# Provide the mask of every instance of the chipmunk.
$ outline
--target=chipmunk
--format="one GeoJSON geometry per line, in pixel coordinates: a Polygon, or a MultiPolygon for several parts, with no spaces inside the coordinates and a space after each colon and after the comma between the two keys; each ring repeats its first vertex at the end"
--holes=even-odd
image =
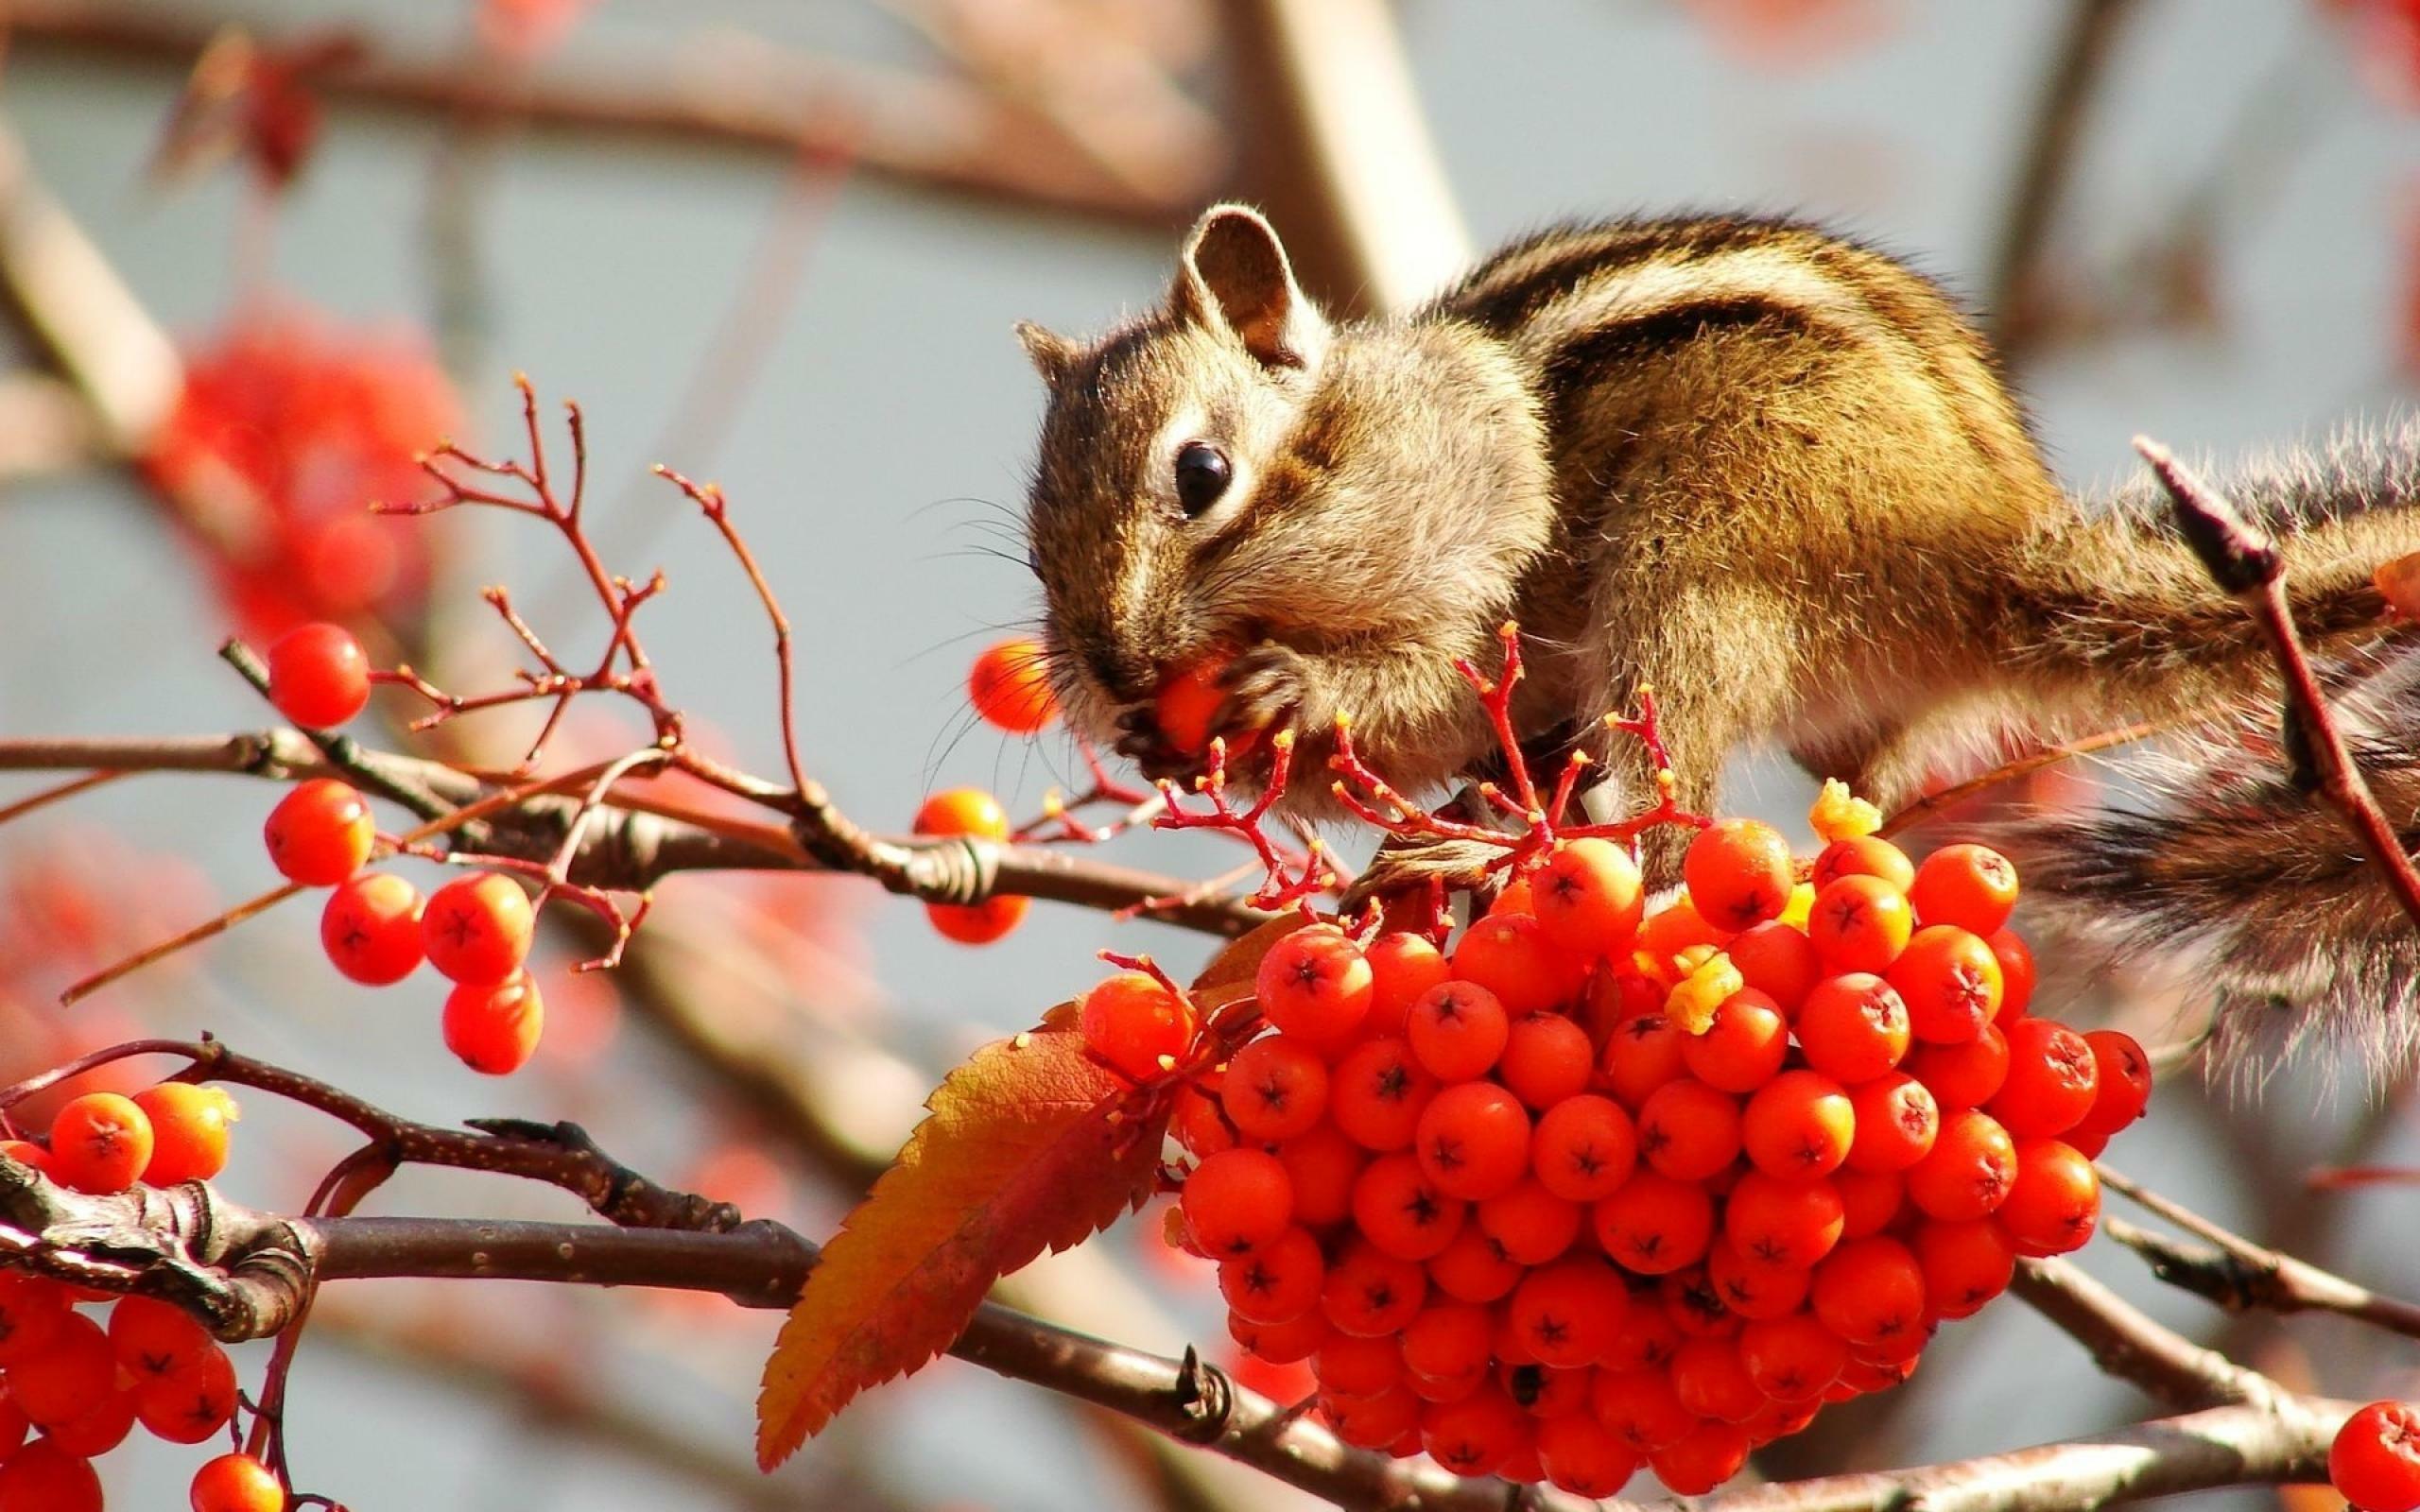
{"type": "MultiPolygon", "coordinates": [[[[1407,793],[1433,792],[1486,765],[1495,740],[1454,660],[1494,667],[1498,625],[1518,621],[1529,675],[1513,710],[1523,740],[1574,739],[1634,795],[1648,794],[1644,754],[1599,721],[1652,685],[1683,808],[1713,814],[1725,755],[1749,739],[1775,739],[1814,775],[1840,778],[1888,810],[1911,796],[1944,735],[1995,726],[2042,734],[2179,714],[2273,685],[2272,662],[2251,622],[2143,499],[2087,510],[2053,478],[1984,341],[1940,288],[1898,261],[1805,223],[1747,217],[1624,221],[1560,228],[1505,247],[1425,305],[1392,318],[1336,324],[1303,292],[1272,227],[1249,207],[1219,205],[1191,229],[1165,304],[1089,343],[1018,328],[1050,392],[1028,503],[1032,561],[1046,594],[1046,649],[1068,719],[1160,777],[1190,776],[1200,764],[1155,727],[1153,693],[1172,672],[1232,649],[1214,730],[1294,730],[1299,770],[1320,772],[1340,713],[1363,759],[1407,793]]],[[[2374,568],[2420,546],[2419,466],[2408,442],[2385,462],[2345,475],[2256,478],[2245,506],[2285,538],[2295,616],[2313,644],[2338,648],[2382,628],[2374,568]]],[[[1386,884],[1470,861],[1413,852],[1385,862],[1386,884]]],[[[1647,847],[1650,882],[1676,882],[1682,834],[1647,847]]],[[[1302,814],[1334,817],[1325,782],[1300,781],[1287,796],[1302,814]]]]}

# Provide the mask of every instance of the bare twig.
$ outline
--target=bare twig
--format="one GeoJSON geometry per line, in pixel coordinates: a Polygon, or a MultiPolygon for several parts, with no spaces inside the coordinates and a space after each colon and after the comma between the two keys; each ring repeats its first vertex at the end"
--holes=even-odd
{"type": "Polygon", "coordinates": [[[2062,1260],[2021,1260],[2011,1289],[2055,1325],[2085,1346],[2104,1372],[2135,1384],[2161,1400],[2182,1407],[2201,1407],[2228,1402],[2267,1402],[2284,1394],[2274,1383],[2178,1335],[2136,1310],[2093,1278],[2062,1260]]]}
{"type": "Polygon", "coordinates": [[[2183,532],[2217,585],[2249,610],[2270,645],[2285,684],[2289,748],[2299,770],[2307,767],[2325,799],[2342,814],[2351,831],[2377,866],[2407,914],[2420,925],[2420,876],[2351,756],[2295,630],[2285,585],[2286,561],[2278,547],[2160,443],[2139,436],[2135,443],[2170,497],[2183,532]]]}

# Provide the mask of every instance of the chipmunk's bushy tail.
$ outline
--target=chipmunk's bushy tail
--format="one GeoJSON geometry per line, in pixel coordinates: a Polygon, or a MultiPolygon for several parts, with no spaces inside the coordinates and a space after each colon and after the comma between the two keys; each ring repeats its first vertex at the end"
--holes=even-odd
{"type": "MultiPolygon", "coordinates": [[[[2420,928],[2407,916],[2337,808],[2292,778],[2273,708],[2214,720],[2173,732],[2124,768],[2125,807],[2010,820],[1999,835],[2053,923],[2128,959],[2175,968],[2188,1002],[2208,1003],[2213,1064],[2256,1077],[2303,1051],[2328,1052],[2332,1069],[2348,1083],[2380,1080],[2420,1062],[2420,928]]],[[[2407,853],[2420,847],[2420,649],[2408,630],[2329,671],[2332,713],[2407,853]]]]}

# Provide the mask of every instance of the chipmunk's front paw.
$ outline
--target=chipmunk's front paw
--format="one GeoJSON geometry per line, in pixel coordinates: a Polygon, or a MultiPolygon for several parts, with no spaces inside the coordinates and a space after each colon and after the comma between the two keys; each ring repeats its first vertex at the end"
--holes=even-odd
{"type": "Polygon", "coordinates": [[[1225,697],[1211,719],[1211,732],[1227,737],[1231,744],[1243,734],[1285,724],[1301,715],[1309,685],[1310,665],[1304,654],[1276,642],[1264,642],[1236,656],[1219,674],[1225,697]]]}
{"type": "Polygon", "coordinates": [[[1114,722],[1118,732],[1112,749],[1134,763],[1147,781],[1182,781],[1199,771],[1200,756],[1181,749],[1164,731],[1151,707],[1139,707],[1120,713],[1114,722]]]}

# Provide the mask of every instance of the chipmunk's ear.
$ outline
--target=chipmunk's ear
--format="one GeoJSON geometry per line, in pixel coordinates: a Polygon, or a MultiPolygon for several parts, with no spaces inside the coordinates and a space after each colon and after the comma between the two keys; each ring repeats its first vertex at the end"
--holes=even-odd
{"type": "Polygon", "coordinates": [[[1269,367],[1315,368],[1324,349],[1329,332],[1324,318],[1294,280],[1288,257],[1271,225],[1257,212],[1242,205],[1215,206],[1197,222],[1184,245],[1170,299],[1170,310],[1179,319],[1223,328],[1235,335],[1256,360],[1269,367]]]}
{"type": "Polygon", "coordinates": [[[1073,367],[1077,351],[1076,344],[1032,321],[1019,321],[1013,329],[1028,357],[1047,387],[1056,389],[1062,386],[1073,367]]]}

